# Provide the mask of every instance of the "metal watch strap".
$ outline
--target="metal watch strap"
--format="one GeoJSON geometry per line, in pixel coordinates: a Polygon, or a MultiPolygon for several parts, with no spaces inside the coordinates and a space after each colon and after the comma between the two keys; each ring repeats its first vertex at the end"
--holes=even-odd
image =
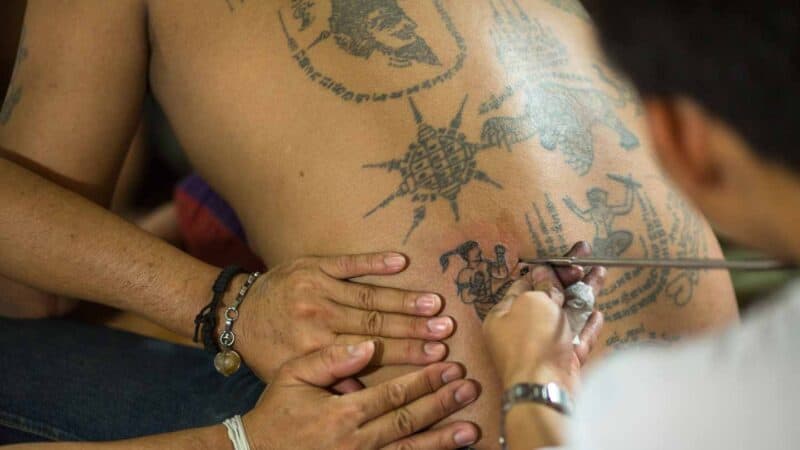
{"type": "Polygon", "coordinates": [[[565,415],[570,415],[573,409],[572,402],[568,393],[556,383],[551,382],[546,384],[523,383],[517,384],[505,391],[502,400],[501,425],[501,436],[499,440],[502,449],[506,450],[507,446],[505,428],[506,414],[516,405],[522,403],[534,403],[547,406],[565,415]]]}

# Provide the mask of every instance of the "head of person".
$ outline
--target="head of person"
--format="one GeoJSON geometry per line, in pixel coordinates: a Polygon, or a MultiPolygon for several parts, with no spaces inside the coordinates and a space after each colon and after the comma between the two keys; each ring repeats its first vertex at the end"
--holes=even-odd
{"type": "Polygon", "coordinates": [[[417,34],[417,25],[398,4],[396,0],[331,0],[332,10],[330,24],[332,33],[341,47],[353,55],[369,58],[375,50],[400,61],[415,62],[438,65],[439,60],[422,37],[417,34]]]}
{"type": "Polygon", "coordinates": [[[800,215],[800,120],[800,2],[768,0],[586,0],[587,5],[596,23],[601,43],[612,64],[629,77],[642,96],[654,147],[665,171],[721,232],[741,242],[787,257],[800,255],[800,237],[795,231],[800,215]]]}
{"type": "Polygon", "coordinates": [[[589,204],[593,207],[598,207],[606,205],[608,201],[608,192],[602,189],[598,188],[594,188],[587,192],[587,197],[589,204]]]}

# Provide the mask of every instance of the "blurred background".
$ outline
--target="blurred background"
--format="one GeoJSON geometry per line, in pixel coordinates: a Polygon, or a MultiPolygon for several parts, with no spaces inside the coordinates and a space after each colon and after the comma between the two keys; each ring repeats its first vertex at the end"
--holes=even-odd
{"type": "MultiPolygon", "coordinates": [[[[190,173],[190,166],[183,156],[177,141],[171,131],[168,122],[153,98],[147,98],[139,131],[133,142],[115,196],[112,208],[115,212],[178,245],[181,240],[174,222],[174,212],[170,208],[174,188],[181,179],[190,173]]],[[[13,69],[26,4],[27,0],[1,0],[0,5],[0,98],[4,98],[13,69]]],[[[732,273],[740,305],[745,309],[756,298],[769,294],[799,273],[732,273]]],[[[750,251],[728,245],[722,240],[727,258],[750,258],[759,256],[750,251]]],[[[127,318],[114,318],[110,310],[107,320],[131,320],[127,318]]]]}

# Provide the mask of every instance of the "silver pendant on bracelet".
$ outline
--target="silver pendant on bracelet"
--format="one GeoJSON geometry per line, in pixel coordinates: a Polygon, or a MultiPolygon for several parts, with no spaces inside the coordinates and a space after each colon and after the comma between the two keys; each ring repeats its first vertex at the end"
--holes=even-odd
{"type": "Polygon", "coordinates": [[[224,314],[225,322],[225,326],[218,339],[220,346],[220,350],[216,355],[214,359],[214,368],[221,374],[227,377],[232,375],[238,371],[241,366],[242,361],[240,355],[232,348],[236,340],[236,336],[233,331],[233,324],[239,319],[239,308],[247,294],[249,290],[261,274],[258,271],[250,275],[239,291],[234,304],[226,309],[224,314]]]}

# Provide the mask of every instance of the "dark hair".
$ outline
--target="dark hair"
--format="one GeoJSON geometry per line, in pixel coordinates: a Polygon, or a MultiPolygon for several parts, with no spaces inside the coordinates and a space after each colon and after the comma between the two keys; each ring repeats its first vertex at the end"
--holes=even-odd
{"type": "Polygon", "coordinates": [[[612,63],[629,76],[644,97],[686,95],[735,128],[761,157],[800,169],[800,124],[797,116],[800,93],[800,1],[761,0],[588,0],[587,5],[598,27],[601,43],[612,63]]]}

